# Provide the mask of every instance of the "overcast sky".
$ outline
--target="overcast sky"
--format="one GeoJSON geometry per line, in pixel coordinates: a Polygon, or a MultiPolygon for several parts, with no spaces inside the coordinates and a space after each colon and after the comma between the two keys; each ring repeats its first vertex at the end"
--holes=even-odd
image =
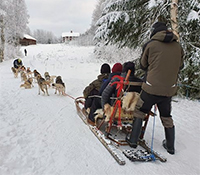
{"type": "Polygon", "coordinates": [[[92,14],[94,10],[97,3],[97,0],[25,0],[27,7],[28,13],[30,17],[28,26],[32,32],[37,29],[41,29],[47,31],[51,31],[55,36],[60,37],[63,31],[64,32],[68,32],[72,31],[80,33],[84,33],[87,29],[89,29],[91,24],[92,18],[92,14]]]}

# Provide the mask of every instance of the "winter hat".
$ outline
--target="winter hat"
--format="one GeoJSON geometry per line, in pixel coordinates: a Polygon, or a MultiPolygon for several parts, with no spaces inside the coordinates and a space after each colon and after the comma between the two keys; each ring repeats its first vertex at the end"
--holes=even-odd
{"type": "Polygon", "coordinates": [[[165,23],[163,22],[157,22],[152,26],[152,30],[151,28],[152,32],[150,36],[151,39],[153,36],[154,35],[158,32],[162,31],[166,31],[167,29],[167,27],[165,23]]]}
{"type": "Polygon", "coordinates": [[[134,74],[135,72],[135,64],[134,63],[129,61],[130,62],[125,62],[123,65],[123,70],[121,71],[127,73],[129,69],[130,71],[131,69],[131,74],[134,74]]]}
{"type": "Polygon", "coordinates": [[[106,63],[104,63],[101,67],[101,71],[100,69],[101,74],[105,74],[103,73],[107,74],[105,73],[110,73],[111,71],[110,65],[106,63]]]}
{"type": "Polygon", "coordinates": [[[113,65],[112,69],[112,73],[121,72],[122,72],[122,64],[121,63],[117,63],[113,65]]]}

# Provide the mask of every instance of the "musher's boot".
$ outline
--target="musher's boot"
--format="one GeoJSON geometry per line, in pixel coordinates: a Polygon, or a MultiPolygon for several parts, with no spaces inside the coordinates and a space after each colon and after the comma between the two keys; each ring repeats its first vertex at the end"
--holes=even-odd
{"type": "Polygon", "coordinates": [[[135,148],[137,147],[137,143],[141,132],[142,124],[143,120],[140,118],[135,118],[135,120],[133,122],[132,126],[132,130],[131,134],[129,138],[127,137],[126,136],[126,140],[130,147],[135,148]]]}
{"type": "Polygon", "coordinates": [[[165,128],[165,135],[166,139],[162,141],[164,142],[162,143],[164,148],[166,149],[168,153],[173,154],[175,154],[174,144],[175,138],[175,128],[174,126],[171,128],[165,128]]]}

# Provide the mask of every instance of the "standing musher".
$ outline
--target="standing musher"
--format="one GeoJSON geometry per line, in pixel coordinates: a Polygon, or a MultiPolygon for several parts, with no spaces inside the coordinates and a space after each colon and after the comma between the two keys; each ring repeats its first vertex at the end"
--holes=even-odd
{"type": "Polygon", "coordinates": [[[141,132],[142,122],[145,117],[147,113],[149,113],[153,105],[157,105],[160,114],[160,118],[164,127],[165,133],[165,140],[163,140],[163,147],[171,154],[175,154],[174,142],[175,140],[175,128],[171,114],[171,98],[176,94],[177,88],[177,82],[179,71],[184,67],[183,60],[183,49],[177,41],[177,36],[173,32],[168,30],[166,24],[162,22],[156,22],[152,27],[152,32],[150,36],[150,40],[143,47],[143,51],[142,55],[140,59],[141,68],[146,72],[145,80],[142,86],[142,90],[134,112],[134,118],[132,126],[132,131],[129,137],[125,138],[131,147],[136,148],[139,137],[141,132]]]}

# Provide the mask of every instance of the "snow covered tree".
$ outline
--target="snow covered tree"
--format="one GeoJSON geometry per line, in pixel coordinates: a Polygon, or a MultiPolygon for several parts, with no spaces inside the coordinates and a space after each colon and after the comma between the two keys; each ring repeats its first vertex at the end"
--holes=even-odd
{"type": "Polygon", "coordinates": [[[42,29],[38,29],[34,31],[33,34],[34,38],[36,38],[38,43],[45,44],[50,44],[57,43],[58,41],[57,37],[55,36],[54,35],[52,32],[43,30],[42,29]]]}
{"type": "MultiPolygon", "coordinates": [[[[4,37],[5,43],[2,50],[3,50],[4,54],[4,58],[2,59],[14,58],[19,52],[19,39],[22,38],[28,22],[28,17],[26,5],[24,0],[0,0],[0,11],[2,10],[4,11],[4,15],[1,15],[1,36],[3,39],[4,37]]],[[[1,41],[2,43],[2,38],[1,41]]]]}
{"type": "Polygon", "coordinates": [[[127,46],[131,48],[135,48],[139,46],[149,38],[147,37],[150,33],[150,27],[161,14],[167,14],[166,10],[167,2],[163,1],[159,1],[156,5],[151,5],[149,0],[136,1],[126,0],[120,0],[116,1],[107,1],[107,5],[104,9],[102,17],[98,20],[97,25],[99,26],[96,32],[95,38],[98,40],[104,39],[106,43],[117,44],[121,47],[127,46]]]}
{"type": "Polygon", "coordinates": [[[183,70],[180,75],[180,81],[182,85],[181,86],[180,90],[184,95],[189,96],[193,98],[200,98],[200,68],[199,70],[200,64],[200,12],[200,2],[197,0],[180,0],[179,3],[179,27],[180,41],[184,49],[185,53],[185,66],[183,70]]]}
{"type": "Polygon", "coordinates": [[[5,25],[4,21],[5,11],[4,12],[1,8],[0,11],[0,62],[3,62],[4,58],[4,54],[5,40],[5,36],[4,31],[5,25]]]}

